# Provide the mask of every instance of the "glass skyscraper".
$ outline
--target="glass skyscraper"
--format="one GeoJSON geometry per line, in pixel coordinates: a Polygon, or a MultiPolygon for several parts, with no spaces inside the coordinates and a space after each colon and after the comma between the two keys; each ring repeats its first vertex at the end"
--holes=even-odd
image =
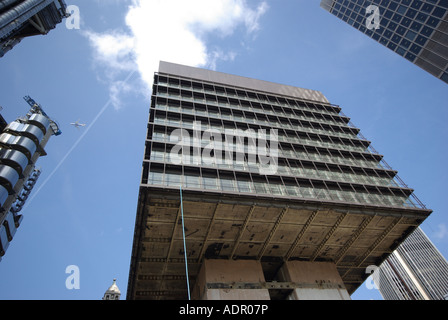
{"type": "MultiPolygon", "coordinates": [[[[290,288],[279,288],[279,269],[286,261],[331,262],[339,273],[349,294],[353,293],[367,277],[366,267],[380,264],[431,213],[397,175],[338,106],[330,103],[321,92],[165,62],[161,62],[154,79],[139,194],[127,295],[127,299],[186,299],[188,290],[196,285],[199,271],[205,259],[252,260],[262,265],[264,280],[257,284],[240,283],[243,288],[267,288],[272,298],[287,298],[290,288]]],[[[320,285],[339,289],[335,282],[320,285]]]]}
{"type": "Polygon", "coordinates": [[[448,293],[448,263],[445,259],[421,229],[417,228],[380,267],[377,280],[379,290],[385,300],[443,300],[448,293]]]}
{"type": "Polygon", "coordinates": [[[448,84],[448,0],[321,0],[321,7],[368,36],[448,84]]]}

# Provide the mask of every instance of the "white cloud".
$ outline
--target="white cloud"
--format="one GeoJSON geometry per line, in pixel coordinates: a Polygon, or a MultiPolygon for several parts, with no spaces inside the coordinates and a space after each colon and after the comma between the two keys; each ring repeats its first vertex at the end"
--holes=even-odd
{"type": "Polygon", "coordinates": [[[143,85],[140,89],[148,94],[152,85],[154,72],[157,71],[160,60],[193,66],[215,68],[217,61],[222,60],[226,61],[235,59],[236,55],[234,50],[223,48],[209,48],[206,38],[210,36],[228,37],[234,34],[239,27],[244,27],[247,35],[254,35],[260,28],[259,20],[268,8],[267,2],[260,0],[255,8],[251,8],[245,0],[133,0],[128,9],[125,20],[128,30],[116,30],[106,33],[84,32],[90,41],[95,53],[95,59],[107,68],[111,91],[115,107],[119,108],[119,101],[116,89],[117,74],[126,71],[138,70],[140,74],[143,85]]]}
{"type": "Polygon", "coordinates": [[[442,240],[448,236],[448,229],[446,225],[444,224],[440,224],[436,227],[438,227],[438,230],[434,233],[434,237],[438,240],[442,240]]]}

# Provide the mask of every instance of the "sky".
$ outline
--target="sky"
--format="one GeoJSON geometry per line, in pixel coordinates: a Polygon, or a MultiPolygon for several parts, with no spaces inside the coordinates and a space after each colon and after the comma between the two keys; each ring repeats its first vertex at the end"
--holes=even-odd
{"type": "MultiPolygon", "coordinates": [[[[124,300],[126,295],[141,170],[149,111],[152,78],[160,60],[200,67],[242,76],[321,91],[331,103],[339,105],[388,163],[411,188],[423,203],[435,212],[420,226],[444,257],[448,257],[448,205],[445,196],[447,178],[448,86],[444,83],[320,8],[318,0],[78,0],[66,0],[74,14],[47,35],[25,39],[0,60],[0,103],[3,117],[9,122],[25,115],[29,108],[23,97],[28,95],[41,104],[47,114],[59,124],[63,135],[51,138],[46,147],[48,155],[39,159],[37,165],[42,168],[42,173],[23,211],[23,221],[0,265],[0,300],[99,300],[115,278],[124,300]],[[78,120],[87,127],[78,129],[69,124],[78,120]],[[76,268],[79,282],[72,282],[76,268]]],[[[355,300],[382,300],[380,293],[364,284],[351,296],[355,300]]]]}

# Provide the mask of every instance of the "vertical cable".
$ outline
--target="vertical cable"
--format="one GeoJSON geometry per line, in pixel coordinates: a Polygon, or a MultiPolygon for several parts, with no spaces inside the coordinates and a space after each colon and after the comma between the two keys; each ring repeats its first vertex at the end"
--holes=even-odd
{"type": "Polygon", "coordinates": [[[183,207],[182,190],[182,186],[180,186],[180,194],[181,212],[182,222],[183,240],[184,250],[185,262],[186,274],[187,284],[188,296],[188,300],[191,300],[190,297],[189,275],[188,268],[187,255],[186,244],[185,231],[184,220],[183,207]]]}

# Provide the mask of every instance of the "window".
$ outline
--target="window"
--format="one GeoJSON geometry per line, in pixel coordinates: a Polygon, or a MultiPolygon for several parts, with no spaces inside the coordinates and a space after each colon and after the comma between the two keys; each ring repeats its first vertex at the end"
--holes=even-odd
{"type": "Polygon", "coordinates": [[[416,20],[421,22],[424,23],[425,23],[425,22],[428,17],[428,15],[424,13],[421,12],[417,14],[416,20]]]}
{"type": "Polygon", "coordinates": [[[421,47],[415,44],[413,44],[410,49],[410,51],[416,55],[418,55],[420,53],[421,49],[421,47]]]}
{"type": "Polygon", "coordinates": [[[296,186],[291,185],[287,185],[286,188],[286,192],[287,190],[288,195],[294,196],[298,196],[299,194],[299,188],[296,186]]]}
{"type": "Polygon", "coordinates": [[[402,49],[404,48],[398,47],[396,51],[397,53],[403,56],[405,54],[406,50],[402,49]]]}
{"type": "Polygon", "coordinates": [[[413,41],[417,35],[415,32],[409,30],[406,34],[405,36],[408,40],[413,41]]]}
{"type": "Polygon", "coordinates": [[[396,5],[398,4],[394,2],[390,2],[389,5],[389,9],[394,10],[396,9],[398,5],[396,5]]]}
{"type": "Polygon", "coordinates": [[[411,21],[411,19],[405,17],[405,18],[402,19],[401,24],[402,25],[406,27],[408,27],[410,25],[411,21]]]}
{"type": "Polygon", "coordinates": [[[204,188],[206,189],[215,190],[219,189],[218,187],[217,180],[216,178],[210,177],[202,177],[203,183],[204,188]]]}
{"type": "Polygon", "coordinates": [[[427,38],[419,35],[419,37],[418,35],[415,41],[416,43],[422,46],[424,46],[427,40],[427,38]]]}
{"type": "Polygon", "coordinates": [[[258,194],[264,194],[268,193],[267,191],[267,187],[266,183],[262,182],[254,182],[255,193],[256,192],[258,194]]]}
{"type": "Polygon", "coordinates": [[[415,30],[413,31],[419,32],[420,28],[421,30],[422,24],[418,22],[413,22],[411,25],[410,29],[415,30]]]}
{"type": "Polygon", "coordinates": [[[441,77],[441,81],[442,79],[443,81],[448,83],[448,73],[444,73],[441,77]]]}
{"type": "Polygon", "coordinates": [[[394,50],[396,50],[394,49],[398,46],[394,43],[390,42],[389,43],[387,46],[389,49],[394,50]]]}
{"type": "Polygon", "coordinates": [[[443,18],[445,14],[446,10],[442,8],[436,7],[433,12],[433,15],[440,18],[443,18]]]}
{"type": "Polygon", "coordinates": [[[421,0],[414,0],[411,6],[413,8],[417,10],[419,10],[423,3],[421,0]]]}
{"type": "Polygon", "coordinates": [[[398,8],[397,12],[402,15],[404,15],[405,11],[406,13],[407,8],[405,6],[401,5],[398,7],[398,8]]]}
{"type": "Polygon", "coordinates": [[[414,61],[416,57],[413,53],[409,52],[408,52],[405,57],[407,59],[412,62],[414,61]]]}
{"type": "Polygon", "coordinates": [[[221,187],[223,191],[236,191],[235,185],[235,181],[234,180],[226,179],[220,179],[221,185],[221,187]]]}
{"type": "Polygon", "coordinates": [[[191,188],[200,188],[200,181],[199,176],[186,175],[185,178],[185,186],[191,188]]]}
{"type": "Polygon", "coordinates": [[[390,39],[390,38],[392,34],[392,32],[388,30],[386,30],[383,35],[385,38],[390,39]]]}
{"type": "Polygon", "coordinates": [[[396,31],[397,34],[403,36],[406,31],[406,28],[402,27],[404,26],[399,26],[396,31]]]}
{"type": "Polygon", "coordinates": [[[384,14],[384,17],[390,19],[392,17],[393,13],[392,11],[388,10],[386,10],[384,14]]]}
{"type": "Polygon", "coordinates": [[[427,22],[427,26],[428,25],[435,28],[439,23],[440,20],[436,18],[430,17],[427,22]]]}
{"type": "Polygon", "coordinates": [[[392,30],[393,31],[396,29],[397,25],[397,24],[391,21],[390,23],[389,21],[388,29],[392,30]]]}
{"type": "Polygon", "coordinates": [[[250,181],[244,180],[238,180],[237,182],[239,191],[247,193],[252,192],[252,186],[250,181]]]}
{"type": "Polygon", "coordinates": [[[285,193],[283,189],[283,186],[279,184],[271,183],[270,185],[269,183],[270,190],[272,193],[273,194],[280,195],[284,195],[285,193]]]}
{"type": "Polygon", "coordinates": [[[163,184],[163,173],[161,172],[149,172],[148,181],[149,184],[163,184]]]}
{"type": "Polygon", "coordinates": [[[428,13],[428,14],[431,13],[431,12],[434,7],[434,5],[427,3],[425,3],[421,9],[421,11],[428,13]]]}
{"type": "Polygon", "coordinates": [[[179,174],[166,174],[165,179],[166,185],[169,186],[176,187],[180,187],[181,185],[181,177],[183,177],[179,174]]]}

